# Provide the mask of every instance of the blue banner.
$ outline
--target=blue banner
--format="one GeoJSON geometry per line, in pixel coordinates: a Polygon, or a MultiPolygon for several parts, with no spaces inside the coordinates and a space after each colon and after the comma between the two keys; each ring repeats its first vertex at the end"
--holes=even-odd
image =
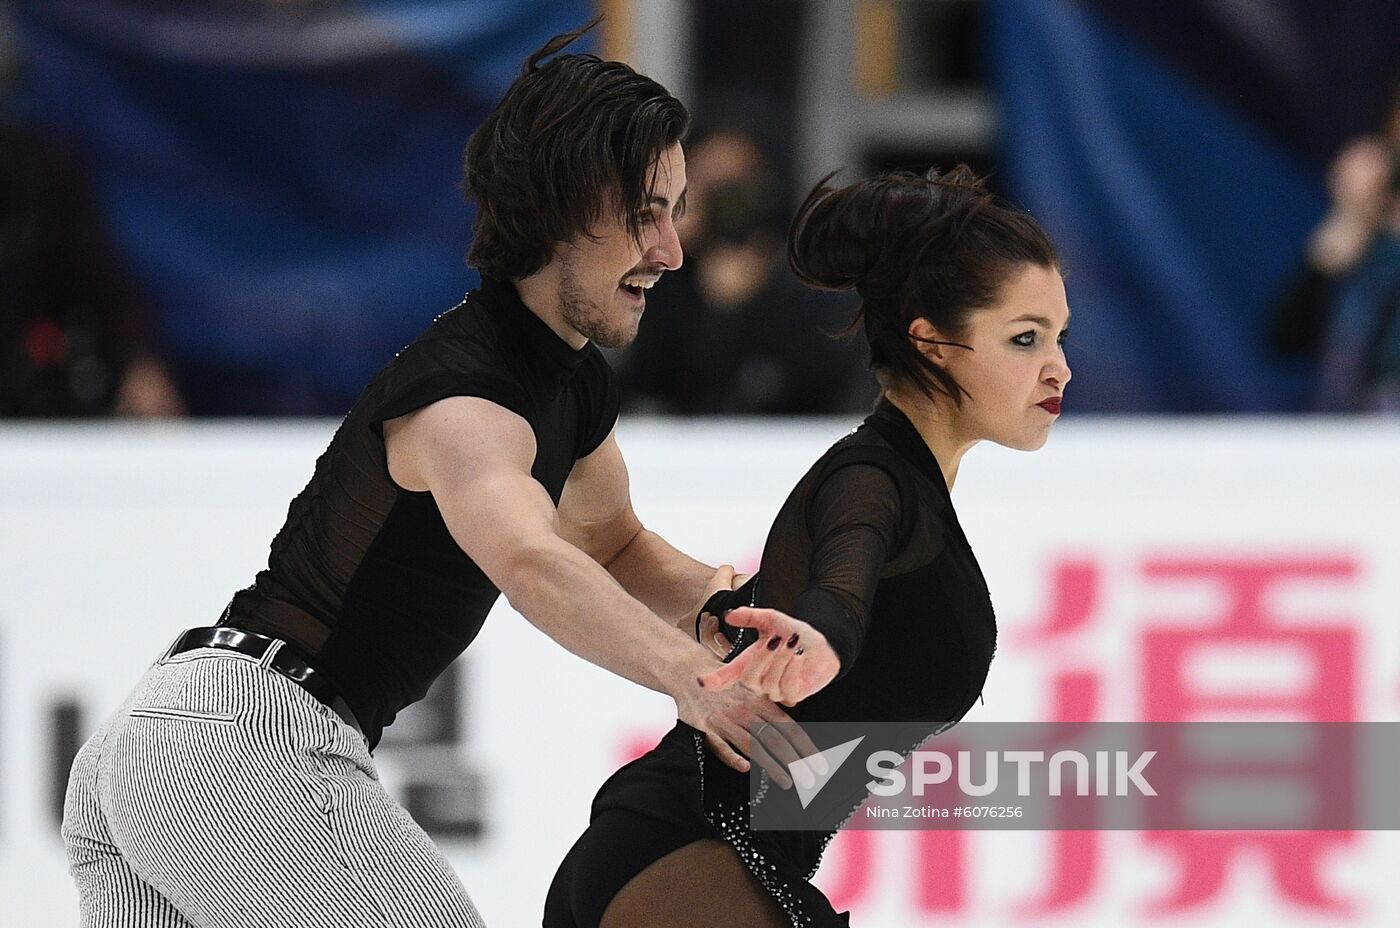
{"type": "Polygon", "coordinates": [[[372,0],[337,4],[167,3],[102,0],[20,0],[17,9],[26,59],[22,103],[27,119],[73,146],[91,167],[118,246],[160,310],[164,345],[198,412],[341,414],[377,369],[477,281],[462,261],[470,243],[471,212],[457,189],[465,140],[517,73],[522,60],[548,37],[581,25],[592,13],[587,0],[372,0]]]}
{"type": "Polygon", "coordinates": [[[1273,355],[1267,334],[1275,303],[1302,260],[1303,242],[1327,206],[1323,177],[1327,159],[1349,134],[1375,129],[1395,64],[1400,22],[1375,2],[1319,5],[1289,2],[1145,4],[1100,0],[988,0],[989,46],[1002,123],[1002,171],[1016,199],[1041,220],[1062,248],[1073,315],[1069,354],[1076,380],[1067,393],[1076,410],[1191,412],[1274,411],[1302,408],[1309,388],[1306,369],[1273,355]],[[1364,85],[1370,95],[1348,93],[1364,85]]]}

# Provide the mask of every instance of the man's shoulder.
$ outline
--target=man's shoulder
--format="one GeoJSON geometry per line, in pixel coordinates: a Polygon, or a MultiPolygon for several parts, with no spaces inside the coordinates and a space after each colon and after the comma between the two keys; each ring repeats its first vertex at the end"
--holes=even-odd
{"type": "Polygon", "coordinates": [[[476,337],[498,339],[500,334],[500,322],[480,297],[479,290],[467,292],[458,303],[438,315],[412,344],[433,339],[468,339],[476,337]]]}
{"type": "Polygon", "coordinates": [[[356,409],[366,411],[371,425],[399,416],[450,396],[472,396],[485,399],[525,418],[534,410],[526,387],[487,309],[468,297],[436,318],[432,324],[384,365],[362,393],[356,409]]]}
{"type": "Polygon", "coordinates": [[[423,331],[396,354],[386,367],[423,364],[443,364],[456,367],[462,364],[501,366],[510,359],[509,345],[504,343],[499,323],[494,314],[471,291],[457,304],[438,315],[423,331]]]}

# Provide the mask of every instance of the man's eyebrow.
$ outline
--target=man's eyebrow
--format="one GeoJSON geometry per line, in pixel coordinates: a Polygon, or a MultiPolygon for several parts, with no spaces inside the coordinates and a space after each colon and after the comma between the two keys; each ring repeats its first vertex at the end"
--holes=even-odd
{"type": "MultiPolygon", "coordinates": [[[[659,206],[663,209],[668,208],[671,204],[670,200],[662,196],[653,194],[648,197],[647,204],[659,206]]],[[[677,203],[684,202],[688,186],[681,191],[677,199],[677,203]]]]}

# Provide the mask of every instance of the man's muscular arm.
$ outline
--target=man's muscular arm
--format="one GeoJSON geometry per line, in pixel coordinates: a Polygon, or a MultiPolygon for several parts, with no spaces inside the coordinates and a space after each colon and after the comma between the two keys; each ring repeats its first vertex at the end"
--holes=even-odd
{"type": "MultiPolygon", "coordinates": [[[[577,463],[562,494],[558,514],[559,534],[604,565],[627,591],[689,636],[696,637],[717,656],[725,656],[731,647],[717,632],[717,622],[709,616],[696,625],[696,614],[715,590],[732,588],[739,579],[728,565],[716,571],[679,552],[658,535],[643,529],[632,508],[626,467],[612,433],[596,451],[577,463]]],[[[751,647],[731,664],[713,668],[701,678],[706,686],[722,689],[737,684],[789,707],[829,683],[839,669],[839,661],[823,634],[800,619],[772,609],[739,609],[730,614],[731,623],[753,628],[766,643],[787,642],[787,647],[751,647]]]]}
{"type": "Polygon", "coordinates": [[[772,723],[768,731],[793,732],[781,743],[755,755],[780,783],[788,782],[785,765],[816,750],[774,703],[739,686],[721,691],[702,688],[696,678],[719,665],[712,654],[631,596],[597,561],[559,535],[558,515],[547,492],[530,474],[536,448],[530,425],[514,413],[479,397],[449,397],[385,424],[385,439],[390,475],[404,489],[430,491],[455,541],[498,587],[517,612],[573,653],[644,686],[669,694],[677,703],[678,717],[705,733],[712,750],[729,765],[745,771],[751,748],[748,732],[765,721],[772,723]]]}
{"type": "Polygon", "coordinates": [[[711,590],[719,572],[672,547],[661,536],[643,527],[632,508],[628,472],[613,432],[594,452],[577,462],[565,486],[558,509],[558,534],[604,566],[629,594],[669,622],[693,635],[695,612],[711,590]]]}

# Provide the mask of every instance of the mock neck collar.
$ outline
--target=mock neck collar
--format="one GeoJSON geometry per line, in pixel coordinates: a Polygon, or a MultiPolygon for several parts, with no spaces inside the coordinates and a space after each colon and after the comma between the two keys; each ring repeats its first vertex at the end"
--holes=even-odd
{"type": "Polygon", "coordinates": [[[948,486],[939,462],[916,427],[903,411],[886,398],[882,396],[872,413],[865,421],[870,425],[902,456],[930,478],[941,490],[944,496],[950,496],[948,486]]]}
{"type": "Polygon", "coordinates": [[[583,363],[590,353],[592,343],[586,343],[582,348],[575,350],[523,303],[513,283],[483,277],[479,291],[485,305],[503,324],[504,329],[515,337],[518,346],[538,361],[545,370],[557,376],[561,381],[569,378],[583,363]]]}

